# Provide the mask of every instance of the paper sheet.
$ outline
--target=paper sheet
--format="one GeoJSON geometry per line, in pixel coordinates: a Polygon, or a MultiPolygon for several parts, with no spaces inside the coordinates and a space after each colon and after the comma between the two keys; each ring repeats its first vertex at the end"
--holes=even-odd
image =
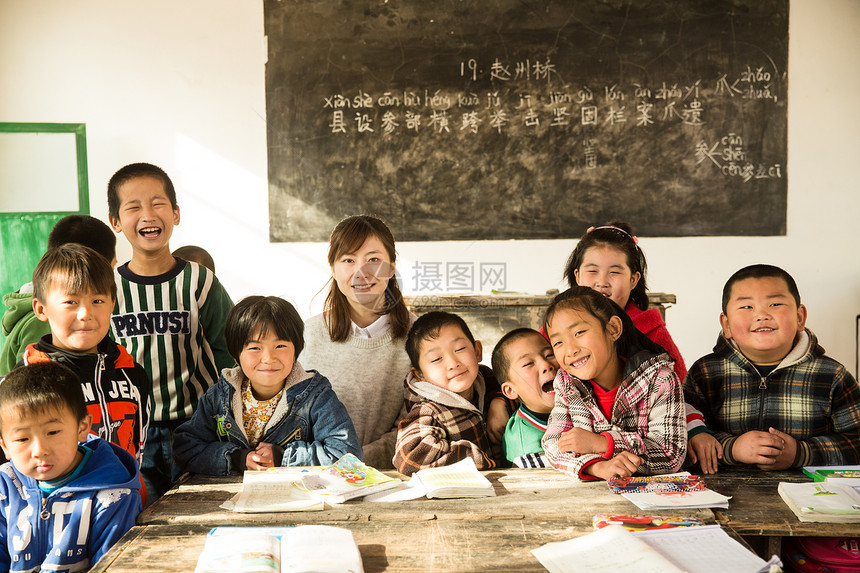
{"type": "Polygon", "coordinates": [[[659,552],[681,570],[699,573],[722,573],[729,571],[754,573],[768,570],[770,562],[765,561],[732,538],[718,525],[705,526],[667,530],[653,530],[633,532],[634,535],[659,552]]]}
{"type": "Polygon", "coordinates": [[[730,537],[718,525],[635,532],[629,532],[619,525],[611,525],[590,534],[559,543],[550,543],[531,551],[551,573],[585,573],[616,572],[661,573],[683,571],[691,573],[724,573],[728,571],[740,573],[756,573],[769,571],[772,565],[782,565],[776,555],[768,563],[730,537]]]}

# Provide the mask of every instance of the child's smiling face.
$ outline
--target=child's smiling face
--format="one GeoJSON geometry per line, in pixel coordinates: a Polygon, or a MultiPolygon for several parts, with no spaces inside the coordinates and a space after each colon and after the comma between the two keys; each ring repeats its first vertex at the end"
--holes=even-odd
{"type": "Polygon", "coordinates": [[[413,373],[420,379],[425,380],[437,386],[458,394],[467,399],[471,399],[474,383],[479,371],[478,365],[482,354],[481,343],[477,341],[473,344],[459,326],[452,324],[445,324],[439,330],[438,334],[435,338],[422,340],[420,344],[419,365],[420,371],[413,369],[413,373]]]}
{"type": "Polygon", "coordinates": [[[511,399],[518,399],[531,411],[537,413],[549,413],[554,405],[555,394],[553,384],[558,367],[558,363],[548,341],[538,333],[524,335],[508,344],[504,351],[509,363],[507,378],[502,385],[502,390],[505,396],[511,399]]]}
{"type": "Polygon", "coordinates": [[[568,374],[584,381],[592,380],[608,391],[618,386],[621,380],[621,362],[615,349],[615,341],[621,336],[622,328],[621,319],[617,316],[612,316],[605,328],[595,316],[581,309],[561,307],[553,313],[551,322],[547,324],[547,332],[556,358],[559,364],[568,374]]]}
{"type": "Polygon", "coordinates": [[[608,245],[600,244],[588,248],[584,253],[581,265],[574,272],[578,285],[592,288],[615,302],[622,309],[626,308],[631,292],[636,286],[640,278],[640,273],[632,273],[625,253],[618,249],[608,245]]]}
{"type": "Polygon", "coordinates": [[[806,308],[802,305],[798,306],[784,279],[778,277],[744,278],[731,287],[730,296],[725,313],[720,315],[720,321],[726,338],[734,340],[744,355],[754,363],[763,365],[778,364],[790,351],[794,344],[795,336],[805,328],[806,308]]]}
{"type": "Polygon", "coordinates": [[[53,345],[65,350],[80,353],[96,353],[98,344],[107,334],[110,328],[110,319],[115,301],[110,293],[96,293],[88,290],[80,293],[67,292],[67,281],[62,278],[55,278],[41,300],[33,300],[34,313],[40,320],[47,321],[50,325],[53,345]]]}
{"type": "Polygon", "coordinates": [[[284,388],[286,379],[289,375],[295,363],[295,346],[291,341],[279,339],[273,327],[269,326],[265,335],[259,332],[245,344],[239,356],[239,361],[242,371],[250,381],[253,393],[258,400],[267,400],[273,397],[284,388]]]}
{"type": "Polygon", "coordinates": [[[154,177],[143,176],[133,178],[121,185],[117,191],[119,199],[118,218],[110,217],[111,225],[116,232],[122,232],[136,252],[155,254],[169,248],[169,242],[174,226],[178,224],[180,219],[179,207],[172,205],[162,181],[154,177]]]}

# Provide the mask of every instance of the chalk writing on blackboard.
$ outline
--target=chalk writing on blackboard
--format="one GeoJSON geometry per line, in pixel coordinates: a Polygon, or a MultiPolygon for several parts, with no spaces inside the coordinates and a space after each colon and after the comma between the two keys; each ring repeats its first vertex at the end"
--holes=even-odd
{"type": "Polygon", "coordinates": [[[785,234],[787,121],[787,0],[704,0],[692,6],[684,0],[593,0],[584,2],[489,0],[487,6],[448,0],[432,3],[390,0],[383,5],[367,0],[333,6],[321,0],[285,3],[264,0],[270,51],[267,69],[267,108],[269,131],[270,233],[273,241],[326,240],[328,231],[341,217],[363,211],[384,216],[400,240],[546,238],[578,237],[587,226],[615,217],[631,222],[641,236],[785,234]],[[761,210],[754,217],[736,212],[736,204],[753,193],[761,210]]]}
{"type": "MultiPolygon", "coordinates": [[[[704,92],[712,94],[712,99],[739,97],[743,99],[777,101],[777,96],[770,92],[771,73],[760,67],[747,66],[738,77],[730,79],[723,73],[709,86],[698,79],[690,85],[661,83],[653,88],[636,84],[625,90],[617,84],[596,89],[585,86],[571,93],[552,88],[552,75],[556,70],[547,57],[546,64],[519,62],[514,66],[505,66],[496,59],[489,71],[492,81],[507,81],[514,79],[545,81],[548,90],[508,93],[505,100],[497,90],[480,94],[474,92],[458,93],[427,89],[421,94],[390,89],[376,96],[361,89],[355,96],[339,93],[322,97],[322,109],[331,111],[329,127],[332,134],[354,133],[389,137],[403,131],[450,134],[452,129],[474,135],[485,129],[494,130],[500,134],[517,124],[529,129],[520,132],[520,136],[536,137],[542,124],[552,129],[569,130],[572,125],[614,127],[629,124],[633,127],[646,129],[660,122],[674,122],[692,126],[705,124],[707,116],[704,92]],[[354,109],[353,122],[349,121],[346,112],[354,109]]],[[[753,163],[746,155],[741,136],[733,133],[718,140],[711,147],[704,139],[688,150],[700,165],[706,158],[719,168],[718,172],[748,182],[754,179],[781,178],[780,164],[753,163]]],[[[597,167],[596,139],[588,138],[583,141],[582,167],[589,170],[597,167]]],[[[468,72],[474,80],[482,70],[474,59],[460,63],[460,76],[468,72]]],[[[575,159],[570,168],[575,170],[579,165],[575,159]]]]}

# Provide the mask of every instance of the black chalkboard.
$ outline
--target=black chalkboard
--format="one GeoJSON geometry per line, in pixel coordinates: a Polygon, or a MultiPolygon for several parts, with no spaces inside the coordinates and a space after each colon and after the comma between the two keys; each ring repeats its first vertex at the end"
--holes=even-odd
{"type": "Polygon", "coordinates": [[[264,0],[268,56],[266,79],[271,241],[326,241],[333,225],[344,216],[371,212],[386,219],[398,240],[576,238],[590,225],[613,219],[625,219],[642,236],[732,235],[780,235],[786,233],[787,66],[788,0],[437,0],[264,0]]]}

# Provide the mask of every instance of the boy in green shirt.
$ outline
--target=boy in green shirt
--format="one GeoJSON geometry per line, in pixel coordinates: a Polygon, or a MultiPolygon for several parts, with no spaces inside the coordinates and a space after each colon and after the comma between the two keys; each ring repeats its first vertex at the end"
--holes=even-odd
{"type": "Polygon", "coordinates": [[[538,332],[529,328],[518,328],[504,335],[495,346],[492,356],[492,365],[505,397],[511,400],[519,400],[520,406],[510,418],[505,429],[503,444],[505,458],[518,467],[551,467],[543,456],[541,442],[547,427],[548,418],[554,404],[553,380],[558,369],[558,364],[548,341],[538,332]]]}

